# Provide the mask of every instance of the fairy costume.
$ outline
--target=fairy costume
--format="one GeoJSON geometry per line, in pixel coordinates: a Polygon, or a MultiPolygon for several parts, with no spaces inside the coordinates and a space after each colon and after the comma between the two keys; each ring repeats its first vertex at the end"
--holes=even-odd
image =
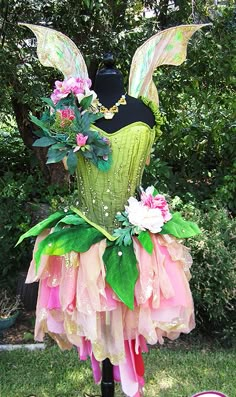
{"type": "MultiPolygon", "coordinates": [[[[93,139],[93,133],[99,133],[98,144],[109,141],[113,160],[106,166],[102,164],[102,158],[91,158],[92,143],[85,152],[76,154],[76,170],[78,185],[78,204],[67,211],[54,213],[21,237],[37,236],[33,257],[27,277],[27,283],[39,280],[40,284],[36,314],[35,339],[41,341],[46,333],[50,334],[62,349],[68,349],[76,345],[81,359],[91,358],[95,381],[99,382],[101,378],[100,362],[108,357],[114,366],[114,378],[121,381],[124,393],[131,397],[139,397],[143,384],[144,370],[140,352],[148,350],[146,344],[163,343],[163,336],[174,340],[181,332],[188,333],[194,328],[194,308],[189,285],[191,258],[189,251],[178,239],[193,236],[200,232],[195,224],[183,220],[179,214],[170,214],[163,197],[150,188],[142,192],[141,202],[134,198],[136,189],[140,186],[146,160],[155,141],[160,135],[161,116],[155,103],[158,99],[156,89],[152,81],[152,73],[157,66],[166,63],[177,65],[184,62],[188,39],[203,25],[190,25],[169,29],[154,36],[136,51],[131,68],[129,94],[135,97],[145,95],[144,103],[152,109],[156,125],[152,128],[144,122],[136,121],[110,134],[92,124],[86,136],[79,136],[75,147],[67,153],[74,158],[74,153],[93,139]],[[132,212],[135,205],[138,210],[136,214],[145,213],[142,222],[132,218],[132,212]],[[152,221],[150,214],[161,217],[161,226],[152,221]]],[[[38,56],[43,65],[57,67],[67,77],[78,76],[87,79],[86,67],[79,51],[70,40],[60,33],[46,28],[28,24],[38,37],[38,56]]],[[[104,155],[102,147],[103,160],[107,162],[110,152],[104,155]]],[[[56,145],[51,136],[47,137],[51,145],[56,145]]],[[[80,123],[80,115],[75,115],[80,123]]],[[[100,152],[93,146],[98,156],[100,152]]]]}

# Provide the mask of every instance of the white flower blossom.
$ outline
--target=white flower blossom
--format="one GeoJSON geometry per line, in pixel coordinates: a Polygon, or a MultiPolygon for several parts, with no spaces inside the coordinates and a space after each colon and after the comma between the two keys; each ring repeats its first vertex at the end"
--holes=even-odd
{"type": "Polygon", "coordinates": [[[142,202],[140,202],[136,199],[134,197],[130,197],[128,201],[129,205],[125,207],[126,212],[128,215],[129,222],[135,226],[138,226],[142,230],[148,230],[153,233],[157,233],[161,231],[163,224],[164,226],[164,221],[161,210],[157,208],[151,208],[144,206],[142,202]]]}

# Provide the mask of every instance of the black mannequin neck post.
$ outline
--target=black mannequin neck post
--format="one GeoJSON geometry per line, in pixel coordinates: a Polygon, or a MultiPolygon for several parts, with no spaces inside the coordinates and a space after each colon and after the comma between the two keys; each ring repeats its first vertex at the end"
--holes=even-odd
{"type": "Polygon", "coordinates": [[[113,106],[121,97],[121,96],[125,94],[125,89],[124,87],[122,74],[116,69],[107,69],[107,72],[111,73],[104,74],[100,73],[96,77],[94,88],[99,100],[104,106],[109,107],[113,106]]]}
{"type": "MultiPolygon", "coordinates": [[[[126,96],[127,105],[120,105],[117,112],[111,120],[106,120],[105,118],[99,119],[95,125],[108,133],[113,133],[128,125],[138,121],[144,122],[151,127],[153,127],[155,122],[153,114],[150,109],[140,100],[127,95],[126,96]]],[[[110,67],[99,70],[95,80],[94,89],[101,104],[108,108],[112,107],[126,92],[125,91],[123,81],[123,77],[120,71],[114,68],[110,67]]]]}

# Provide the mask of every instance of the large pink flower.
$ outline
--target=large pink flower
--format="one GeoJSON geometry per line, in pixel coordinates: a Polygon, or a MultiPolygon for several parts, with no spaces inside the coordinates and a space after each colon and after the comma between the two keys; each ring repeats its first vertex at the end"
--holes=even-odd
{"type": "Polygon", "coordinates": [[[91,85],[91,80],[89,79],[84,79],[72,77],[68,78],[63,81],[56,81],[55,84],[55,88],[51,96],[51,98],[54,104],[55,104],[61,100],[61,99],[67,97],[71,92],[75,95],[79,94],[83,94],[87,88],[88,89],[91,85]]]}
{"type": "Polygon", "coordinates": [[[80,133],[76,135],[76,141],[77,145],[73,151],[75,152],[79,150],[80,150],[81,147],[85,146],[88,138],[88,136],[85,136],[81,133],[80,133]]]}
{"type": "Polygon", "coordinates": [[[152,186],[151,186],[146,189],[146,190],[142,192],[141,199],[141,203],[142,201],[143,205],[149,208],[157,208],[161,211],[163,218],[164,222],[166,222],[170,220],[172,216],[170,214],[167,202],[164,196],[160,194],[158,194],[155,196],[153,196],[154,191],[154,187],[152,186]]]}

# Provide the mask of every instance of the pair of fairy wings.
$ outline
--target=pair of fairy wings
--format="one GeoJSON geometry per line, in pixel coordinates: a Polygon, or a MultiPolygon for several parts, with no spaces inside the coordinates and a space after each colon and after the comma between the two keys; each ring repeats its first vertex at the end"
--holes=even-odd
{"type": "MultiPolygon", "coordinates": [[[[164,30],[154,35],[138,48],[133,57],[130,70],[128,94],[136,98],[142,95],[158,103],[158,96],[156,87],[153,82],[152,78],[155,70],[158,66],[165,65],[180,65],[185,61],[187,52],[187,45],[189,40],[195,32],[207,24],[194,24],[190,25],[182,25],[164,30]]],[[[21,23],[19,24],[25,26],[33,31],[37,38],[37,54],[40,62],[45,66],[53,67],[62,72],[65,78],[74,77],[88,78],[88,71],[83,56],[73,41],[63,34],[50,28],[31,24],[21,23]]]]}

